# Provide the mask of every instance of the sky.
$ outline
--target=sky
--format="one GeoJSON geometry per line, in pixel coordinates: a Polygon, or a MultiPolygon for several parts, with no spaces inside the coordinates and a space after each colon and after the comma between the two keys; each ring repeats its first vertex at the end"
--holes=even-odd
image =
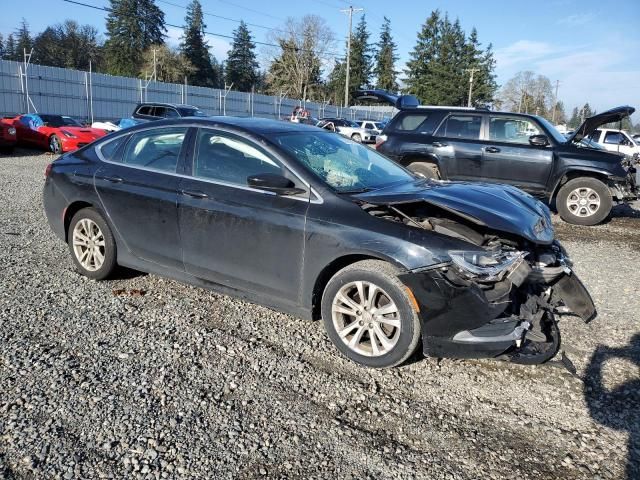
{"type": "MultiPolygon", "coordinates": [[[[206,15],[207,31],[230,36],[241,18],[248,23],[255,41],[268,43],[270,36],[289,16],[300,17],[306,14],[315,14],[323,17],[336,35],[336,43],[326,49],[343,55],[348,22],[347,15],[339,11],[351,5],[365,9],[354,17],[354,24],[365,13],[372,41],[376,42],[384,15],[390,19],[400,59],[396,68],[402,70],[415,44],[417,33],[433,9],[448,13],[451,18],[459,18],[464,29],[468,32],[475,26],[483,45],[493,44],[497,66],[498,84],[505,84],[517,71],[528,70],[545,75],[554,83],[559,80],[559,99],[563,101],[568,115],[572,108],[588,101],[598,112],[624,103],[640,108],[640,0],[541,0],[537,2],[506,2],[502,0],[454,0],[437,2],[406,0],[395,2],[384,0],[354,1],[335,0],[201,0],[205,12],[218,16],[206,15]]],[[[104,12],[58,0],[22,0],[9,9],[4,8],[0,21],[0,31],[6,38],[24,17],[32,31],[37,33],[50,25],[69,18],[94,26],[104,33],[104,12]]],[[[166,23],[183,25],[187,0],[156,0],[157,5],[164,10],[166,23]]],[[[229,38],[209,36],[208,40],[213,54],[221,61],[229,48],[229,38]]],[[[180,29],[169,27],[167,42],[177,46],[182,33],[180,29]]],[[[77,0],[95,6],[109,6],[109,0],[77,0]]],[[[258,48],[263,63],[268,57],[267,46],[258,48]]],[[[635,122],[640,121],[640,112],[633,116],[635,122]]]]}

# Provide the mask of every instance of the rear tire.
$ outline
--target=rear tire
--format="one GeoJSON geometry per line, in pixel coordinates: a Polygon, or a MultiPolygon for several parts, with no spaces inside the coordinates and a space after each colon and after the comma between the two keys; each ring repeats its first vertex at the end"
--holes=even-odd
{"type": "Polygon", "coordinates": [[[557,195],[556,202],[556,207],[562,219],[569,223],[577,225],[591,226],[600,223],[607,218],[610,213],[613,203],[608,187],[601,181],[592,177],[581,177],[570,180],[562,186],[557,195]]]}
{"type": "Polygon", "coordinates": [[[73,260],[78,271],[84,276],[97,280],[102,280],[110,276],[116,268],[116,245],[111,230],[102,216],[94,208],[84,208],[74,215],[70,223],[67,235],[67,241],[73,260]]]}
{"type": "Polygon", "coordinates": [[[423,162],[414,162],[409,164],[407,168],[411,171],[420,175],[426,178],[433,179],[439,179],[441,178],[439,170],[437,165],[429,163],[423,162]]]}
{"type": "Polygon", "coordinates": [[[330,339],[341,353],[355,362],[371,368],[387,368],[399,365],[406,361],[415,351],[421,337],[421,324],[417,314],[414,310],[407,289],[398,277],[399,270],[387,262],[376,260],[364,260],[348,266],[336,273],[326,286],[323,294],[321,308],[324,325],[330,339]]]}

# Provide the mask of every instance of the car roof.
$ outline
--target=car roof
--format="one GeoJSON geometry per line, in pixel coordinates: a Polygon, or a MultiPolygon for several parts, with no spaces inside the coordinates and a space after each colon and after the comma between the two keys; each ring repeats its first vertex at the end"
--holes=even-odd
{"type": "MultiPolygon", "coordinates": [[[[290,122],[260,118],[250,117],[216,116],[208,117],[184,117],[152,122],[154,126],[177,126],[183,124],[228,128],[232,129],[261,135],[266,134],[298,132],[316,132],[323,131],[314,126],[301,123],[290,122]]],[[[141,130],[150,127],[149,123],[143,123],[126,130],[141,130]]]]}
{"type": "Polygon", "coordinates": [[[142,102],[137,104],[138,107],[143,106],[149,105],[150,106],[167,106],[177,108],[188,108],[199,109],[199,107],[187,104],[179,104],[160,102],[142,102]]]}
{"type": "Polygon", "coordinates": [[[409,108],[399,111],[406,114],[409,113],[419,114],[425,111],[443,111],[458,112],[480,114],[485,114],[509,116],[517,116],[525,118],[537,118],[538,115],[523,113],[500,111],[494,111],[482,108],[464,107],[436,106],[421,106],[414,108],[409,108]]]}

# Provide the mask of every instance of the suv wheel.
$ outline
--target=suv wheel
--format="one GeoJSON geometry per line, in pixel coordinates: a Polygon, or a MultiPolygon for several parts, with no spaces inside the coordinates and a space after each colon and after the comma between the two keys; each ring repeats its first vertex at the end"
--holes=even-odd
{"type": "Polygon", "coordinates": [[[581,177],[569,181],[559,189],[556,201],[556,205],[561,218],[569,223],[588,226],[595,225],[603,221],[609,214],[611,210],[613,202],[608,187],[600,180],[590,177],[581,177]]]}
{"type": "Polygon", "coordinates": [[[352,137],[353,140],[359,143],[362,143],[362,138],[360,134],[356,133],[357,134],[353,134],[352,137]]]}
{"type": "Polygon", "coordinates": [[[341,270],[332,278],[325,289],[322,299],[322,317],[328,336],[340,352],[350,359],[365,366],[376,368],[384,368],[396,366],[407,360],[414,352],[420,339],[421,325],[405,287],[398,278],[399,270],[386,262],[374,260],[365,260],[353,264],[341,270]]]}
{"type": "Polygon", "coordinates": [[[409,164],[407,168],[411,171],[420,175],[426,178],[435,179],[441,179],[440,175],[439,170],[437,165],[429,163],[423,162],[414,162],[409,164]]]}
{"type": "Polygon", "coordinates": [[[106,222],[100,214],[93,208],[86,208],[77,212],[71,220],[67,236],[69,248],[78,271],[89,278],[100,280],[107,278],[114,270],[116,266],[116,245],[112,234],[106,222]]]}

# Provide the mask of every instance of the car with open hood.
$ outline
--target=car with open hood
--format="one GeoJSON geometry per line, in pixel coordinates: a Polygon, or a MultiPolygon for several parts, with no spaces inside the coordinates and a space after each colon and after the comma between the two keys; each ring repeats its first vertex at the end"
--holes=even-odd
{"type": "Polygon", "coordinates": [[[591,297],[572,269],[568,255],[555,238],[548,207],[512,186],[462,182],[442,182],[418,176],[372,149],[346,138],[308,125],[253,118],[213,117],[151,122],[114,133],[74,153],[63,155],[47,167],[43,198],[46,216],[53,231],[67,244],[74,266],[88,278],[103,279],[114,273],[116,264],[164,276],[246,299],[304,318],[322,319],[329,338],[346,357],[369,367],[389,367],[403,363],[421,344],[424,354],[440,357],[498,357],[517,362],[541,363],[556,354],[560,340],[557,315],[569,311],[588,322],[597,315],[591,297]]]}
{"type": "Polygon", "coordinates": [[[554,207],[566,222],[582,225],[595,225],[607,218],[614,204],[637,199],[637,187],[633,162],[616,153],[590,147],[588,142],[581,142],[601,125],[619,121],[635,112],[633,107],[618,107],[589,118],[567,138],[561,134],[544,118],[532,115],[472,108],[421,106],[416,98],[410,95],[398,96],[379,90],[362,90],[355,96],[364,100],[387,101],[400,110],[377,138],[376,149],[409,169],[427,177],[445,180],[478,181],[507,184],[523,189],[554,207]]]}
{"type": "Polygon", "coordinates": [[[75,150],[84,146],[107,134],[104,130],[87,127],[70,116],[49,114],[26,114],[12,118],[12,124],[16,130],[17,141],[19,145],[44,149],[58,154],[75,150]]]}

